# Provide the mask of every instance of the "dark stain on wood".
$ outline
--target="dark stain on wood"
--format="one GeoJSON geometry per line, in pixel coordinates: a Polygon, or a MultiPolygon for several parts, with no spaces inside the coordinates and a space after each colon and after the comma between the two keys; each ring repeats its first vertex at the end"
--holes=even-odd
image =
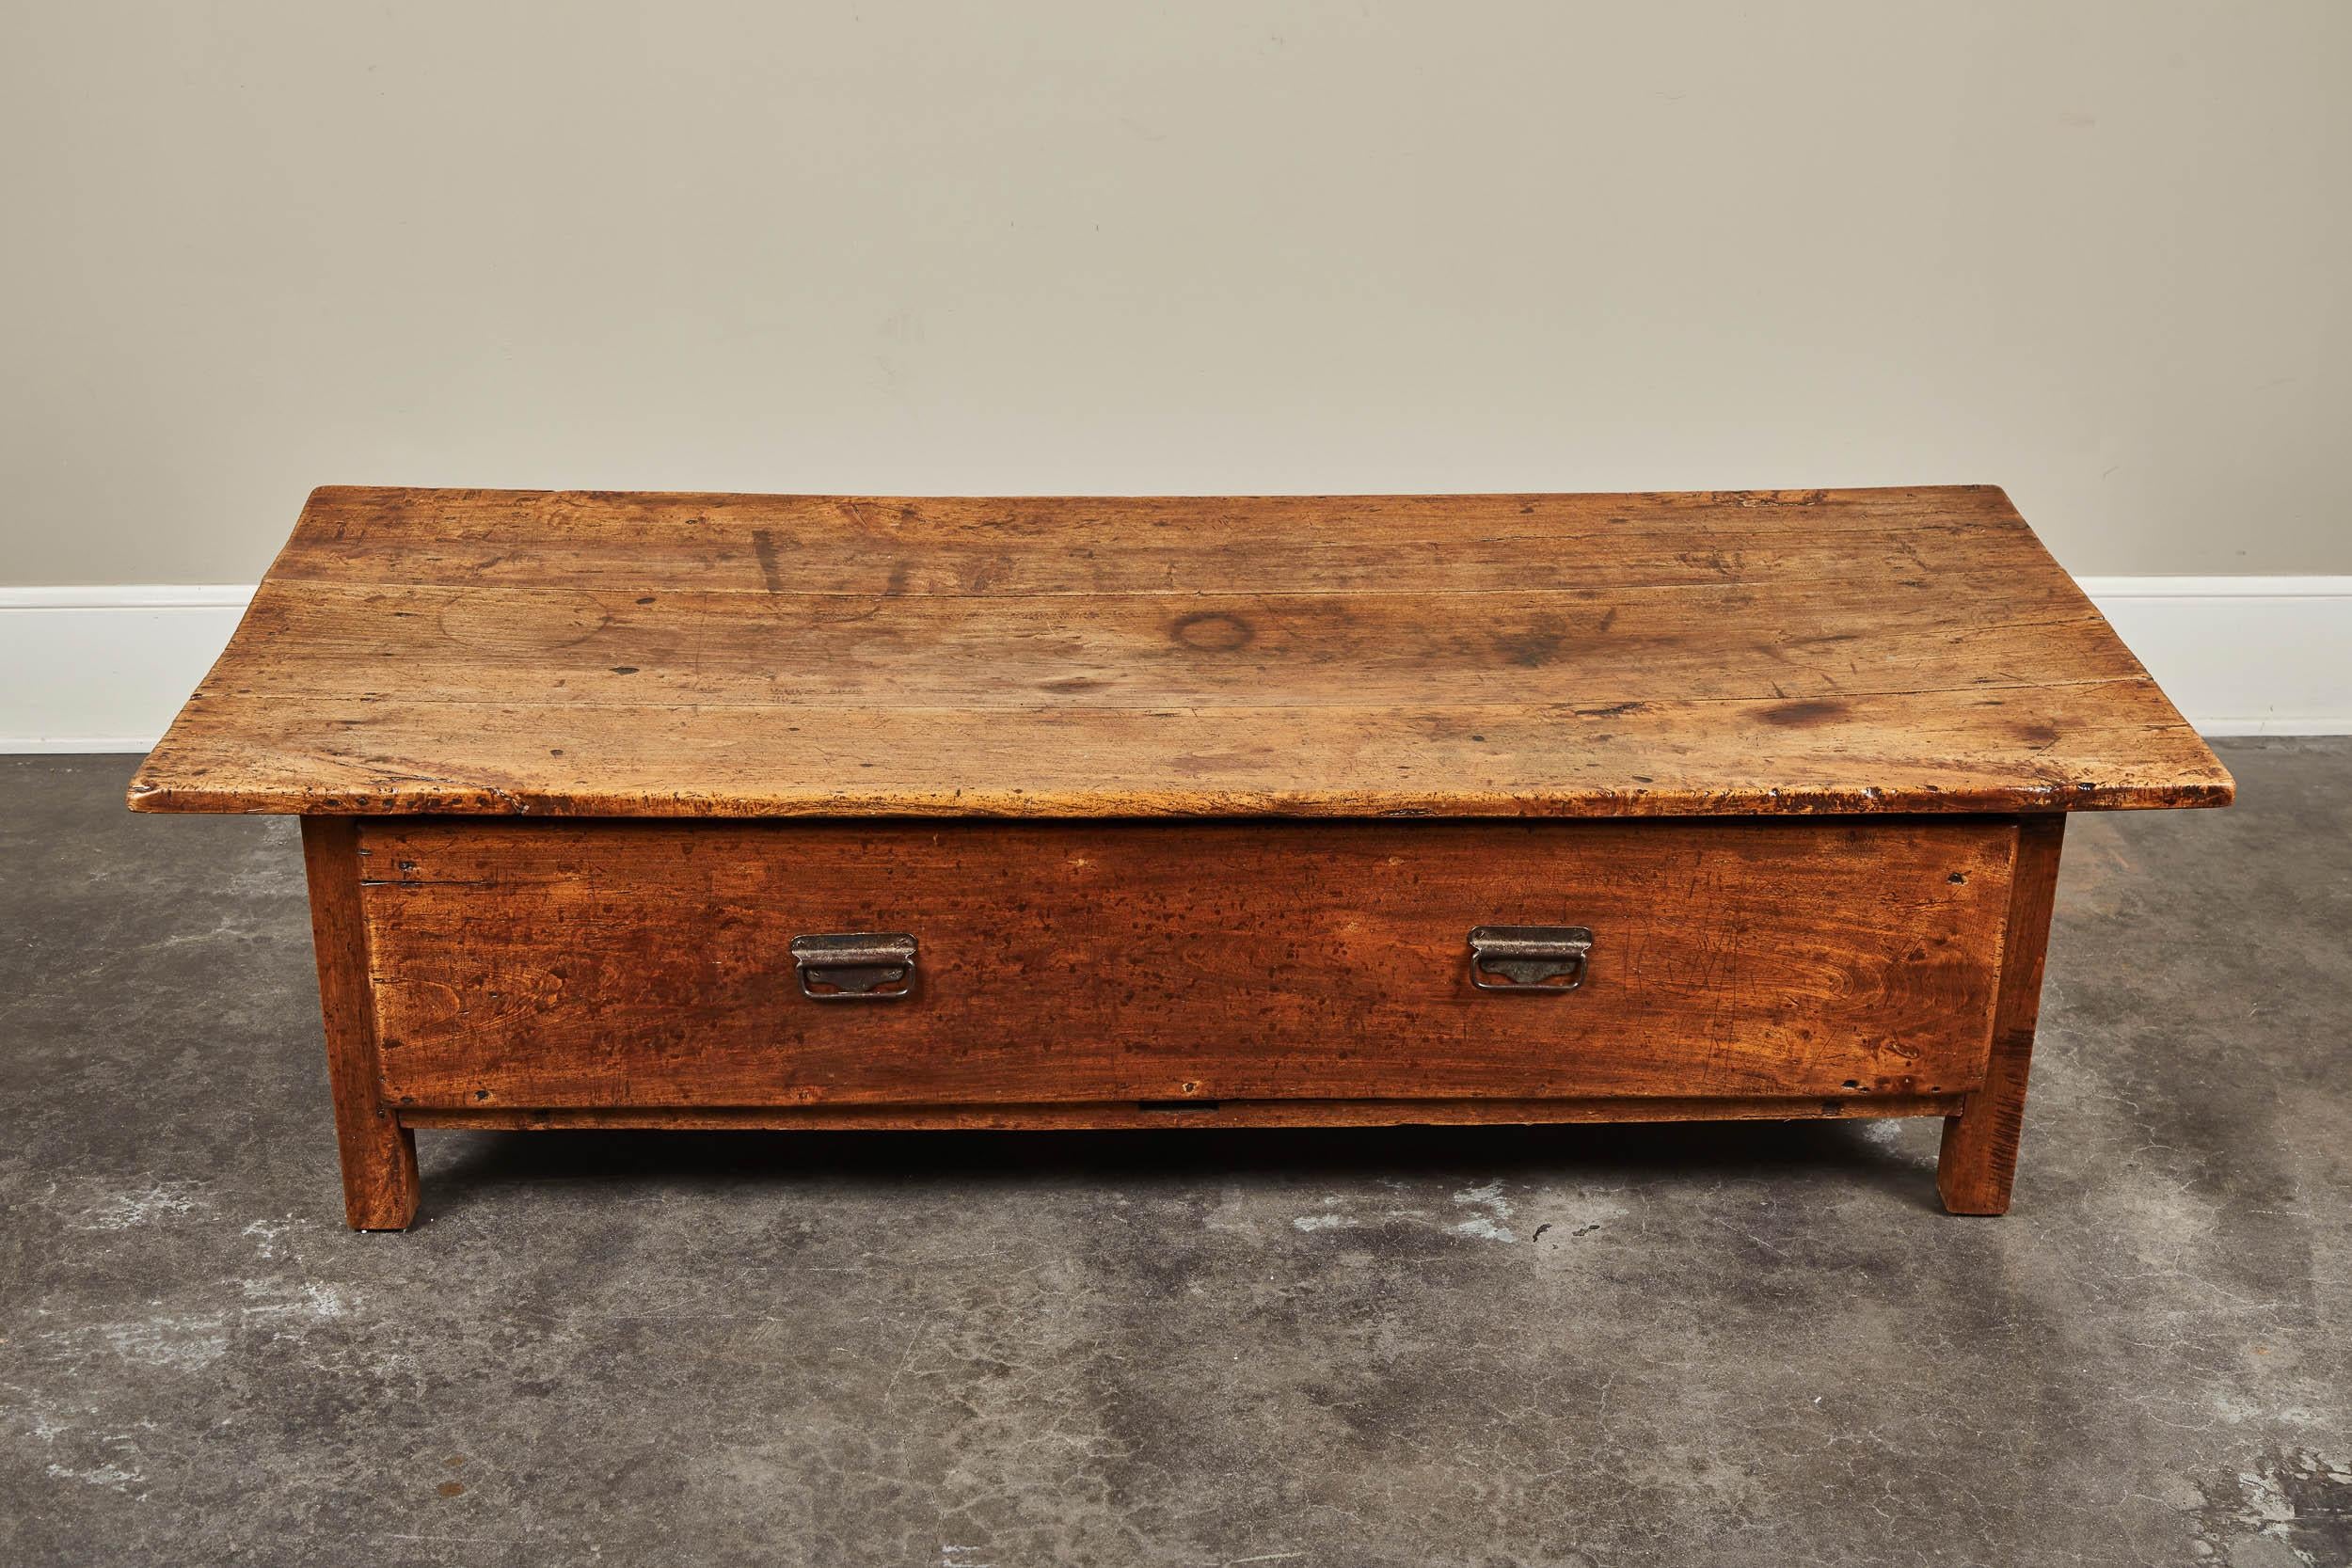
{"type": "Polygon", "coordinates": [[[750,535],[766,591],[771,594],[781,594],[786,591],[778,555],[771,531],[765,529],[752,529],[750,535]]]}
{"type": "Polygon", "coordinates": [[[1837,701],[1816,699],[1785,702],[1763,709],[1758,716],[1764,722],[1777,726],[1815,726],[1834,721],[1848,711],[1846,704],[1837,701]]]}
{"type": "Polygon", "coordinates": [[[1522,669],[1540,668],[1552,662],[1567,639],[1565,628],[1557,619],[1547,615],[1536,617],[1521,629],[1498,635],[1494,640],[1497,649],[1508,663],[1522,669]]]}
{"type": "Polygon", "coordinates": [[[1233,652],[1248,646],[1256,640],[1256,629],[1243,617],[1228,611],[1199,611],[1180,617],[1171,626],[1170,634],[1175,641],[1187,647],[1203,652],[1233,652]]]}

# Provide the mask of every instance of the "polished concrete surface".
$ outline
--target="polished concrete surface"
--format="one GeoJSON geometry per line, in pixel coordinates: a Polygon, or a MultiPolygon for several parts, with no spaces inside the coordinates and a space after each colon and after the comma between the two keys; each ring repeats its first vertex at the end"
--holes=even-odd
{"type": "Polygon", "coordinates": [[[283,820],[133,817],[120,808],[129,758],[0,758],[0,1563],[1110,1565],[2343,1564],[2352,1546],[2352,741],[2229,743],[2243,803],[2231,811],[2080,817],[2071,829],[2016,1210],[2005,1220],[1948,1219],[1932,1203],[1932,1123],[1237,1134],[421,1134],[424,1211],[407,1235],[351,1235],[341,1218],[295,832],[283,820]]]}

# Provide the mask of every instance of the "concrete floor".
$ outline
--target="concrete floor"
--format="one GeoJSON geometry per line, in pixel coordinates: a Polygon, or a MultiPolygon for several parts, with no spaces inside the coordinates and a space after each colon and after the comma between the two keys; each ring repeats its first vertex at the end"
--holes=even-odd
{"type": "Polygon", "coordinates": [[[295,833],[280,820],[132,817],[119,805],[129,758],[0,760],[0,1563],[660,1563],[995,1565],[1329,1564],[2344,1564],[2352,1552],[2352,741],[2230,744],[2244,797],[2234,811],[2080,817],[2071,831],[2017,1210],[2004,1221],[1947,1219],[1931,1204],[1932,1123],[1450,1132],[859,1135],[422,1134],[425,1210],[408,1235],[355,1236],[342,1227],[295,833]]]}

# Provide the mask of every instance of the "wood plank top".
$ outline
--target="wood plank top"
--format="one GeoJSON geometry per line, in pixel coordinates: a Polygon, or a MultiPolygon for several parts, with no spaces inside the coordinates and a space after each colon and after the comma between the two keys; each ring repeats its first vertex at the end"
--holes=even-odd
{"type": "Polygon", "coordinates": [[[2050,810],[2226,804],[2231,778],[1994,486],[1787,492],[1338,498],[899,499],[325,487],[315,492],[226,651],[133,781],[130,804],[146,811],[643,816],[1655,816],[2050,810]]]}

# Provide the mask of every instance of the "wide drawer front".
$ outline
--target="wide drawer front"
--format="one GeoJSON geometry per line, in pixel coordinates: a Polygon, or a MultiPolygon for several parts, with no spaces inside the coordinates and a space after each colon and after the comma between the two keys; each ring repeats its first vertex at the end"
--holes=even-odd
{"type": "Polygon", "coordinates": [[[510,821],[389,818],[361,824],[362,900],[388,1092],[397,1105],[444,1108],[1624,1096],[1845,1096],[1957,1093],[1982,1080],[2016,832],[2009,820],[1070,823],[510,821]],[[904,996],[843,1003],[806,995],[792,950],[796,937],[902,932],[915,942],[904,996]],[[1532,994],[1474,984],[1469,933],[1495,926],[1586,927],[1593,942],[1581,985],[1532,994]]]}

